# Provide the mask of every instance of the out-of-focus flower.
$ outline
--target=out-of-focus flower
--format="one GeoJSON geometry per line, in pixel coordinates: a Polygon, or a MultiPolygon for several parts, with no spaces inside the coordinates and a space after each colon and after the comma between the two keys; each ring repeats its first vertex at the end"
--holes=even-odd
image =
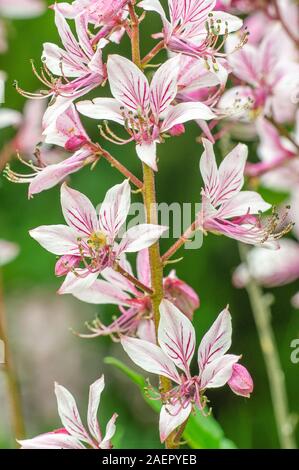
{"type": "MultiPolygon", "coordinates": [[[[22,117],[20,113],[18,111],[6,108],[0,107],[0,129],[11,126],[18,126],[21,121],[22,117]]],[[[5,85],[6,76],[3,71],[2,73],[0,70],[0,104],[1,104],[3,98],[4,101],[5,85]]]]}
{"type": "Polygon", "coordinates": [[[13,19],[24,18],[28,18],[32,17],[37,16],[44,12],[45,8],[45,3],[41,0],[9,0],[11,1],[4,0],[0,0],[0,16],[13,19]]]}
{"type": "Polygon", "coordinates": [[[233,283],[236,287],[241,288],[245,287],[251,278],[255,280],[261,285],[267,287],[273,287],[280,286],[291,283],[299,278],[299,244],[293,240],[289,239],[282,239],[280,242],[280,249],[274,251],[270,250],[266,250],[260,247],[255,247],[247,254],[246,262],[241,264],[235,271],[233,275],[233,283]]]}
{"type": "MultiPolygon", "coordinates": [[[[251,108],[251,112],[243,111],[243,118],[253,119],[260,114],[271,116],[278,122],[292,121],[297,108],[293,98],[295,92],[298,87],[298,81],[299,65],[288,56],[288,48],[283,52],[283,47],[286,38],[279,24],[275,26],[265,36],[261,44],[255,45],[247,44],[240,50],[228,56],[229,64],[231,65],[234,75],[247,85],[238,86],[229,90],[223,97],[220,103],[221,109],[232,106],[242,100],[247,100],[252,103],[251,108]]],[[[234,48],[235,38],[230,42],[232,42],[234,48]]]]}
{"type": "Polygon", "coordinates": [[[83,424],[74,397],[66,388],[56,383],[55,386],[55,392],[57,400],[59,416],[64,427],[51,432],[40,435],[30,439],[18,441],[22,449],[84,449],[88,448],[93,449],[112,449],[111,440],[115,433],[116,428],[115,423],[117,417],[116,413],[112,416],[107,425],[105,434],[103,437],[100,427],[97,416],[101,395],[104,389],[104,375],[90,386],[89,393],[89,399],[87,415],[87,419],[88,429],[83,424]]]}
{"type": "Polygon", "coordinates": [[[38,98],[40,99],[48,97],[56,98],[51,106],[47,109],[47,121],[54,120],[64,111],[68,108],[73,100],[87,93],[94,88],[102,84],[105,79],[106,72],[102,60],[102,52],[100,47],[94,48],[91,40],[88,35],[88,23],[87,19],[84,15],[79,17],[76,22],[77,39],[74,35],[70,27],[63,16],[60,12],[56,4],[54,8],[55,12],[55,23],[63,45],[64,49],[52,43],[45,43],[42,58],[44,65],[43,73],[39,75],[33,64],[34,72],[40,80],[49,90],[38,93],[28,93],[23,90],[16,84],[17,90],[23,95],[29,98],[38,98]]]}
{"type": "Polygon", "coordinates": [[[176,384],[170,391],[160,394],[163,404],[160,415],[160,438],[163,443],[169,434],[187,420],[194,406],[203,411],[208,399],[204,396],[206,389],[222,387],[233,377],[233,366],[239,361],[240,356],[226,354],[231,345],[232,326],[230,312],[226,309],[222,311],[212,326],[203,338],[198,349],[198,375],[192,376],[190,370],[190,364],[195,352],[196,342],[194,327],[188,318],[184,315],[171,303],[165,300],[161,304],[160,309],[161,317],[158,332],[158,341],[160,346],[135,338],[123,337],[121,342],[125,350],[134,363],[148,372],[167,377],[176,384]],[[180,368],[180,374],[176,369],[180,368]]]}
{"type": "Polygon", "coordinates": [[[156,143],[163,141],[163,135],[179,124],[195,119],[210,120],[215,116],[208,107],[199,102],[189,102],[171,105],[176,96],[180,57],[179,55],[165,62],[155,74],[150,85],[142,71],[131,61],[118,55],[111,55],[108,60],[107,64],[109,84],[114,98],[98,98],[91,101],[84,101],[77,104],[79,112],[91,118],[102,120],[111,120],[123,125],[130,136],[128,140],[115,139],[106,125],[106,134],[101,133],[109,140],[119,145],[125,144],[132,141],[136,141],[136,151],[139,158],[153,169],[157,171],[156,156],[156,143]]]}
{"type": "MultiPolygon", "coordinates": [[[[77,293],[74,290],[73,295],[83,301],[96,304],[115,304],[119,306],[121,315],[113,321],[110,325],[106,326],[97,318],[91,325],[87,325],[91,332],[91,334],[79,336],[84,337],[95,337],[105,335],[109,335],[117,339],[122,335],[132,336],[136,335],[140,338],[155,343],[156,339],[150,296],[137,289],[132,282],[131,282],[122,275],[107,267],[102,273],[103,280],[97,280],[89,287],[77,293]]],[[[163,281],[164,296],[175,305],[191,320],[194,312],[199,306],[199,299],[195,291],[187,284],[178,278],[173,270],[163,281]]],[[[137,279],[146,287],[151,288],[150,269],[148,249],[140,251],[137,256],[137,279]]],[[[120,263],[123,268],[132,275],[133,272],[131,266],[126,259],[122,259],[120,263]]]]}
{"type": "Polygon", "coordinates": [[[71,293],[91,286],[101,271],[108,267],[112,267],[122,254],[126,252],[136,252],[148,247],[157,241],[167,227],[151,224],[142,224],[132,227],[125,232],[119,244],[116,243],[116,239],[127,217],[130,207],[131,192],[129,183],[126,179],[122,184],[115,185],[107,192],[98,214],[96,210],[88,198],[81,193],[70,188],[64,183],[61,188],[61,204],[64,217],[68,225],[41,226],[30,231],[30,235],[47,250],[55,255],[62,256],[67,274],[66,278],[58,293],[71,293]],[[77,265],[75,269],[73,257],[77,256],[77,265]],[[82,263],[84,267],[78,267],[82,263]]]}
{"type": "Polygon", "coordinates": [[[17,244],[4,240],[0,240],[0,267],[12,261],[18,256],[19,252],[19,248],[17,244]]]}
{"type": "MultiPolygon", "coordinates": [[[[168,49],[174,52],[188,55],[199,58],[209,69],[215,73],[221,73],[222,66],[217,58],[225,56],[220,50],[224,43],[228,33],[238,31],[242,26],[242,20],[225,12],[219,11],[214,11],[216,0],[173,0],[168,2],[170,15],[170,22],[167,18],[162,6],[158,0],[144,0],[138,4],[145,10],[154,11],[160,15],[163,23],[163,33],[154,35],[157,37],[162,37],[168,49]]],[[[246,37],[246,35],[240,40],[240,48],[246,37]]]]}
{"type": "Polygon", "coordinates": [[[275,213],[264,227],[261,223],[259,214],[271,208],[256,191],[241,191],[244,183],[244,171],[248,153],[247,145],[239,144],[225,157],[218,169],[212,143],[203,138],[203,143],[205,150],[200,161],[200,169],[204,184],[202,192],[202,209],[198,216],[198,225],[203,231],[222,234],[248,244],[261,245],[273,248],[277,247],[276,239],[292,228],[288,226],[277,234],[279,220],[275,213]]]}

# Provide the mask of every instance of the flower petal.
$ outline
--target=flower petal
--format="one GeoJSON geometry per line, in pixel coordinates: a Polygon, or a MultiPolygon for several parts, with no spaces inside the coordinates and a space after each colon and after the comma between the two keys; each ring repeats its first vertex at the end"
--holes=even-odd
{"type": "Polygon", "coordinates": [[[140,251],[139,250],[137,257],[137,269],[138,279],[144,284],[150,287],[151,285],[151,277],[150,268],[149,257],[149,253],[148,249],[144,249],[140,251]]]}
{"type": "Polygon", "coordinates": [[[98,223],[96,211],[89,199],[83,194],[69,187],[64,183],[61,188],[61,204],[64,217],[69,226],[73,228],[77,233],[85,237],[89,237],[94,232],[98,231],[98,223]]]}
{"type": "Polygon", "coordinates": [[[166,440],[169,435],[179,426],[185,422],[189,416],[192,410],[192,406],[191,403],[184,407],[183,408],[180,402],[179,402],[174,405],[169,404],[163,405],[161,409],[159,423],[160,439],[162,443],[166,440]]]}
{"type": "Polygon", "coordinates": [[[89,439],[85,429],[82,423],[78,409],[74,398],[70,392],[64,387],[56,383],[55,384],[55,392],[57,400],[58,410],[59,415],[62,423],[66,430],[74,437],[85,442],[89,442],[89,439]]]}
{"type": "Polygon", "coordinates": [[[110,55],[107,62],[108,77],[112,95],[124,106],[130,110],[143,113],[149,108],[149,87],[147,79],[141,70],[132,62],[126,58],[118,55],[110,55]]]}
{"type": "Polygon", "coordinates": [[[122,337],[121,342],[122,346],[133,362],[146,371],[155,374],[164,376],[172,380],[177,383],[180,383],[180,378],[174,364],[162,350],[161,348],[156,345],[144,340],[128,337],[122,337]]]}
{"type": "Polygon", "coordinates": [[[231,345],[232,327],[231,320],[231,316],[228,309],[224,309],[219,315],[211,327],[208,331],[204,336],[200,344],[198,351],[198,363],[200,374],[207,365],[216,359],[223,356],[227,352],[231,345]]]}
{"type": "Polygon", "coordinates": [[[88,427],[91,434],[98,443],[101,443],[102,437],[98,421],[97,415],[100,402],[101,394],[103,391],[105,386],[104,375],[96,381],[90,385],[87,418],[88,427]]]}
{"type": "Polygon", "coordinates": [[[0,240],[0,267],[14,260],[18,255],[20,250],[18,245],[14,243],[4,240],[0,240]]]}
{"type": "Polygon", "coordinates": [[[164,232],[168,230],[169,227],[152,224],[141,224],[133,227],[128,230],[124,235],[118,248],[118,254],[125,252],[134,252],[139,251],[152,245],[159,239],[164,232]]]}
{"type": "Polygon", "coordinates": [[[73,254],[79,254],[77,236],[71,228],[67,226],[63,225],[51,225],[49,226],[41,226],[36,228],[29,231],[30,236],[34,239],[44,248],[51,253],[56,255],[73,254]]]}
{"type": "Polygon", "coordinates": [[[156,160],[156,142],[151,142],[149,143],[145,142],[140,143],[142,144],[137,144],[136,147],[136,152],[140,160],[151,168],[155,171],[157,171],[158,170],[156,160]]]}
{"type": "Polygon", "coordinates": [[[214,113],[209,109],[209,107],[199,102],[188,102],[184,103],[180,103],[176,105],[171,107],[166,113],[161,128],[161,133],[166,131],[175,125],[184,123],[191,120],[209,120],[215,117],[214,113]]]}
{"type": "Polygon", "coordinates": [[[90,286],[83,289],[85,290],[73,291],[73,296],[82,301],[93,304],[108,304],[129,306],[130,304],[128,296],[124,291],[108,282],[103,280],[97,280],[90,286]]]}
{"type": "Polygon", "coordinates": [[[166,110],[169,106],[176,96],[177,92],[177,83],[179,71],[180,55],[178,55],[166,61],[156,72],[151,82],[150,89],[150,103],[152,111],[156,116],[158,118],[162,112],[166,110]]]}
{"type": "Polygon", "coordinates": [[[120,103],[116,100],[112,98],[96,98],[91,101],[87,100],[81,101],[76,104],[77,110],[82,114],[90,118],[100,120],[111,120],[116,122],[120,124],[124,124],[124,119],[122,115],[120,103]]]}
{"type": "Polygon", "coordinates": [[[122,183],[114,186],[108,190],[99,211],[99,222],[101,230],[110,237],[111,242],[115,239],[120,229],[124,223],[130,210],[131,192],[129,181],[127,179],[122,183]]]}
{"type": "Polygon", "coordinates": [[[212,202],[214,201],[216,193],[218,189],[219,183],[219,178],[217,165],[213,146],[210,141],[206,139],[202,139],[203,144],[205,149],[201,157],[200,162],[200,170],[203,180],[205,186],[204,191],[206,197],[212,202]]]}
{"type": "Polygon", "coordinates": [[[77,439],[67,433],[63,432],[50,432],[43,434],[39,435],[31,439],[21,440],[17,441],[21,447],[21,449],[85,449],[84,445],[80,443],[77,439]]]}
{"type": "Polygon", "coordinates": [[[217,214],[217,217],[220,217],[224,219],[227,219],[244,215],[249,214],[259,214],[260,212],[264,212],[270,209],[271,205],[265,202],[261,195],[259,193],[252,191],[242,191],[234,196],[223,204],[217,214]]]}
{"type": "Polygon", "coordinates": [[[66,277],[63,283],[57,292],[60,294],[72,294],[76,296],[80,295],[84,290],[89,289],[93,284],[96,280],[100,272],[99,271],[91,272],[85,268],[78,268],[73,272],[69,272],[66,277]]]}
{"type": "Polygon", "coordinates": [[[190,376],[190,364],[194,354],[196,341],[194,328],[190,320],[182,313],[172,303],[167,300],[163,300],[160,305],[160,321],[158,331],[159,344],[162,349],[173,362],[189,376],[190,376]]]}
{"type": "Polygon", "coordinates": [[[107,424],[106,429],[105,435],[99,447],[102,449],[111,449],[112,447],[111,440],[115,433],[116,429],[115,422],[118,416],[115,412],[107,424]]]}
{"type": "Polygon", "coordinates": [[[204,369],[201,375],[200,380],[200,385],[201,389],[212,388],[217,388],[221,387],[227,383],[232,376],[233,368],[234,364],[236,364],[240,358],[240,356],[232,355],[225,355],[220,357],[219,357],[208,364],[204,369]]]}
{"type": "Polygon", "coordinates": [[[220,165],[219,170],[219,185],[217,193],[215,196],[215,201],[216,205],[221,204],[234,196],[239,193],[244,183],[244,174],[245,166],[248,154],[248,147],[243,144],[238,144],[224,159],[220,165]]]}

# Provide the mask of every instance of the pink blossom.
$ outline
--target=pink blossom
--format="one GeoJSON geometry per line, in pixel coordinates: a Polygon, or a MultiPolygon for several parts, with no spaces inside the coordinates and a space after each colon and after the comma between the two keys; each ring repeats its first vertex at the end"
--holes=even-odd
{"type": "Polygon", "coordinates": [[[242,20],[225,12],[219,11],[214,11],[216,0],[173,0],[168,2],[170,17],[170,22],[167,18],[162,6],[158,0],[144,0],[137,5],[141,7],[145,10],[154,11],[160,15],[163,23],[163,32],[154,37],[163,37],[166,45],[171,51],[188,55],[199,58],[204,61],[208,68],[217,74],[222,67],[217,59],[225,55],[219,52],[223,44],[223,37],[229,33],[239,30],[242,26],[242,20]]]}
{"type": "MultiPolygon", "coordinates": [[[[129,183],[126,179],[122,184],[115,185],[107,192],[98,214],[89,199],[81,193],[70,188],[64,183],[61,188],[61,200],[62,212],[68,225],[41,226],[30,231],[30,235],[48,251],[56,255],[72,257],[72,262],[70,267],[66,258],[65,267],[68,273],[58,293],[70,293],[88,288],[97,278],[100,272],[108,267],[112,267],[122,254],[126,252],[135,252],[150,246],[158,240],[167,227],[151,224],[142,224],[134,226],[124,233],[119,244],[116,243],[116,239],[127,217],[130,207],[131,192],[129,183]],[[76,256],[83,266],[74,268],[73,257],[76,256]]],[[[60,261],[58,270],[62,270],[60,261]]]]}
{"type": "Polygon", "coordinates": [[[253,391],[254,386],[252,378],[248,371],[245,367],[240,364],[233,364],[233,372],[231,377],[228,382],[228,384],[231,389],[235,394],[248,398],[253,391]]]}
{"type": "Polygon", "coordinates": [[[261,245],[268,247],[277,248],[277,242],[274,240],[280,236],[275,232],[278,227],[278,221],[275,215],[265,227],[262,226],[260,219],[259,214],[266,211],[271,207],[257,192],[251,191],[241,191],[244,183],[244,171],[248,153],[248,147],[242,144],[237,145],[224,159],[218,169],[212,143],[203,138],[203,143],[205,150],[200,161],[200,169],[204,184],[202,191],[202,209],[198,217],[198,225],[203,231],[221,234],[248,244],[261,245]]]}
{"type": "Polygon", "coordinates": [[[70,4],[68,3],[59,3],[57,7],[62,14],[67,18],[75,18],[83,15],[87,17],[88,22],[93,24],[96,29],[99,29],[94,36],[93,40],[93,44],[108,39],[113,42],[119,43],[125,31],[123,23],[129,13],[126,7],[128,0],[112,0],[108,2],[105,0],[76,0],[70,4]]]}
{"type": "Polygon", "coordinates": [[[190,102],[171,105],[177,94],[177,85],[180,56],[175,57],[165,62],[154,75],[150,85],[142,71],[131,61],[118,55],[111,55],[108,59],[107,65],[110,88],[114,98],[97,98],[92,101],[84,101],[77,104],[79,112],[91,118],[102,120],[111,120],[123,125],[131,137],[127,140],[116,139],[111,135],[111,131],[106,126],[106,138],[118,144],[125,144],[132,141],[136,141],[136,151],[139,158],[153,169],[157,171],[156,156],[156,143],[163,141],[163,134],[178,125],[194,119],[210,120],[215,116],[206,105],[198,102],[190,102]]]}
{"type": "Polygon", "coordinates": [[[208,399],[204,396],[206,389],[222,387],[231,379],[233,372],[233,366],[239,361],[240,356],[226,354],[231,345],[231,337],[232,331],[230,314],[227,309],[223,310],[203,338],[198,349],[198,375],[192,376],[190,370],[190,364],[195,352],[196,342],[194,327],[188,318],[184,315],[169,301],[165,300],[161,303],[160,309],[161,317],[158,332],[158,341],[160,346],[135,338],[123,337],[121,342],[125,350],[134,363],[148,372],[166,377],[176,384],[170,391],[162,394],[163,404],[160,415],[160,438],[163,443],[170,433],[188,419],[194,405],[203,412],[208,399]]]}
{"type": "MultiPolygon", "coordinates": [[[[137,289],[132,282],[110,268],[106,268],[101,274],[104,280],[96,280],[90,287],[78,292],[74,291],[73,295],[83,301],[96,304],[114,304],[119,306],[121,315],[106,327],[98,318],[88,327],[92,333],[87,335],[79,335],[82,337],[95,337],[105,335],[110,335],[116,339],[123,335],[132,336],[136,335],[140,338],[155,343],[156,339],[151,302],[150,296],[137,289]]],[[[191,320],[194,312],[199,306],[199,298],[193,289],[183,281],[177,278],[175,271],[173,271],[163,280],[164,296],[175,305],[191,320]]],[[[137,279],[146,287],[151,288],[149,257],[148,250],[144,249],[139,252],[137,256],[137,279]]],[[[120,262],[120,264],[128,273],[133,274],[132,268],[129,262],[123,258],[120,262]]]]}
{"type": "MultiPolygon", "coordinates": [[[[276,24],[265,36],[261,44],[246,44],[241,50],[229,55],[228,59],[233,71],[234,75],[245,84],[232,89],[225,93],[220,104],[221,108],[228,106],[232,106],[240,99],[247,98],[252,110],[248,117],[249,119],[257,116],[262,113],[268,116],[272,116],[278,122],[292,121],[294,117],[296,109],[296,104],[293,99],[295,91],[298,86],[298,78],[299,66],[288,53],[289,49],[286,42],[286,38],[280,26],[276,24]]],[[[248,110],[243,113],[248,115],[248,110]]],[[[232,40],[234,48],[235,40],[232,40]]]]}
{"type": "Polygon", "coordinates": [[[64,387],[55,382],[55,392],[57,400],[59,416],[64,427],[51,432],[39,435],[31,439],[23,440],[18,441],[22,449],[96,449],[112,449],[111,440],[115,433],[115,422],[118,414],[114,413],[107,425],[105,433],[103,437],[97,417],[101,396],[105,386],[104,379],[104,375],[90,386],[89,393],[89,399],[87,415],[87,421],[88,429],[83,425],[74,396],[64,387]]]}
{"type": "Polygon", "coordinates": [[[290,239],[282,239],[280,242],[280,249],[274,251],[270,250],[266,250],[260,247],[256,247],[249,251],[246,259],[246,263],[242,263],[235,271],[233,275],[233,282],[236,287],[241,288],[247,285],[251,278],[255,279],[260,285],[267,287],[274,287],[288,284],[298,279],[299,279],[299,243],[290,239]]]}
{"type": "Polygon", "coordinates": [[[37,16],[44,12],[45,8],[45,4],[44,4],[43,0],[0,0],[0,16],[13,19],[26,18],[37,16]]]}
{"type": "Polygon", "coordinates": [[[45,65],[43,73],[39,75],[33,64],[34,72],[40,80],[49,90],[48,92],[32,93],[25,92],[17,86],[17,90],[26,97],[33,98],[41,98],[49,97],[56,98],[47,111],[47,117],[48,123],[51,117],[54,120],[64,111],[68,108],[73,100],[89,92],[89,91],[103,83],[106,73],[104,65],[102,61],[102,52],[100,47],[94,48],[91,40],[88,34],[88,23],[87,19],[83,14],[75,20],[76,27],[77,39],[74,35],[71,29],[56,4],[54,8],[55,12],[55,23],[63,45],[64,49],[52,43],[45,43],[42,58],[45,65]]]}
{"type": "Polygon", "coordinates": [[[12,261],[18,256],[19,252],[19,248],[17,244],[4,240],[0,240],[0,267],[12,261]]]}

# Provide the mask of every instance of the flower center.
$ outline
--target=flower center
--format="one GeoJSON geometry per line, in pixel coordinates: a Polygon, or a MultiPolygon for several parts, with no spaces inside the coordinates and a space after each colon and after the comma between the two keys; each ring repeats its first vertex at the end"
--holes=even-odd
{"type": "Polygon", "coordinates": [[[102,231],[96,231],[98,232],[93,232],[90,236],[87,241],[88,246],[93,249],[97,251],[104,247],[106,245],[107,241],[106,235],[101,232],[102,231]]]}

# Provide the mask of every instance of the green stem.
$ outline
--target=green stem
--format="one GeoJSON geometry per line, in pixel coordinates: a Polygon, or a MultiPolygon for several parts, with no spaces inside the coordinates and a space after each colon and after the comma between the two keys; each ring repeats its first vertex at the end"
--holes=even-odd
{"type": "Polygon", "coordinates": [[[23,439],[25,435],[25,428],[22,410],[21,395],[15,367],[8,339],[6,323],[6,319],[2,283],[2,276],[0,271],[0,339],[4,341],[5,357],[4,369],[6,374],[7,384],[11,410],[12,424],[14,435],[16,439],[23,439]]]}
{"type": "MultiPolygon", "coordinates": [[[[289,412],[288,399],[284,375],[281,364],[275,337],[271,322],[271,310],[268,302],[261,288],[252,278],[246,286],[254,318],[265,363],[268,377],[277,430],[281,448],[286,449],[293,449],[297,448],[294,433],[294,424],[292,421],[292,417],[289,412]]],[[[243,245],[239,244],[239,248],[242,261],[246,262],[247,247],[243,245]]]]}

